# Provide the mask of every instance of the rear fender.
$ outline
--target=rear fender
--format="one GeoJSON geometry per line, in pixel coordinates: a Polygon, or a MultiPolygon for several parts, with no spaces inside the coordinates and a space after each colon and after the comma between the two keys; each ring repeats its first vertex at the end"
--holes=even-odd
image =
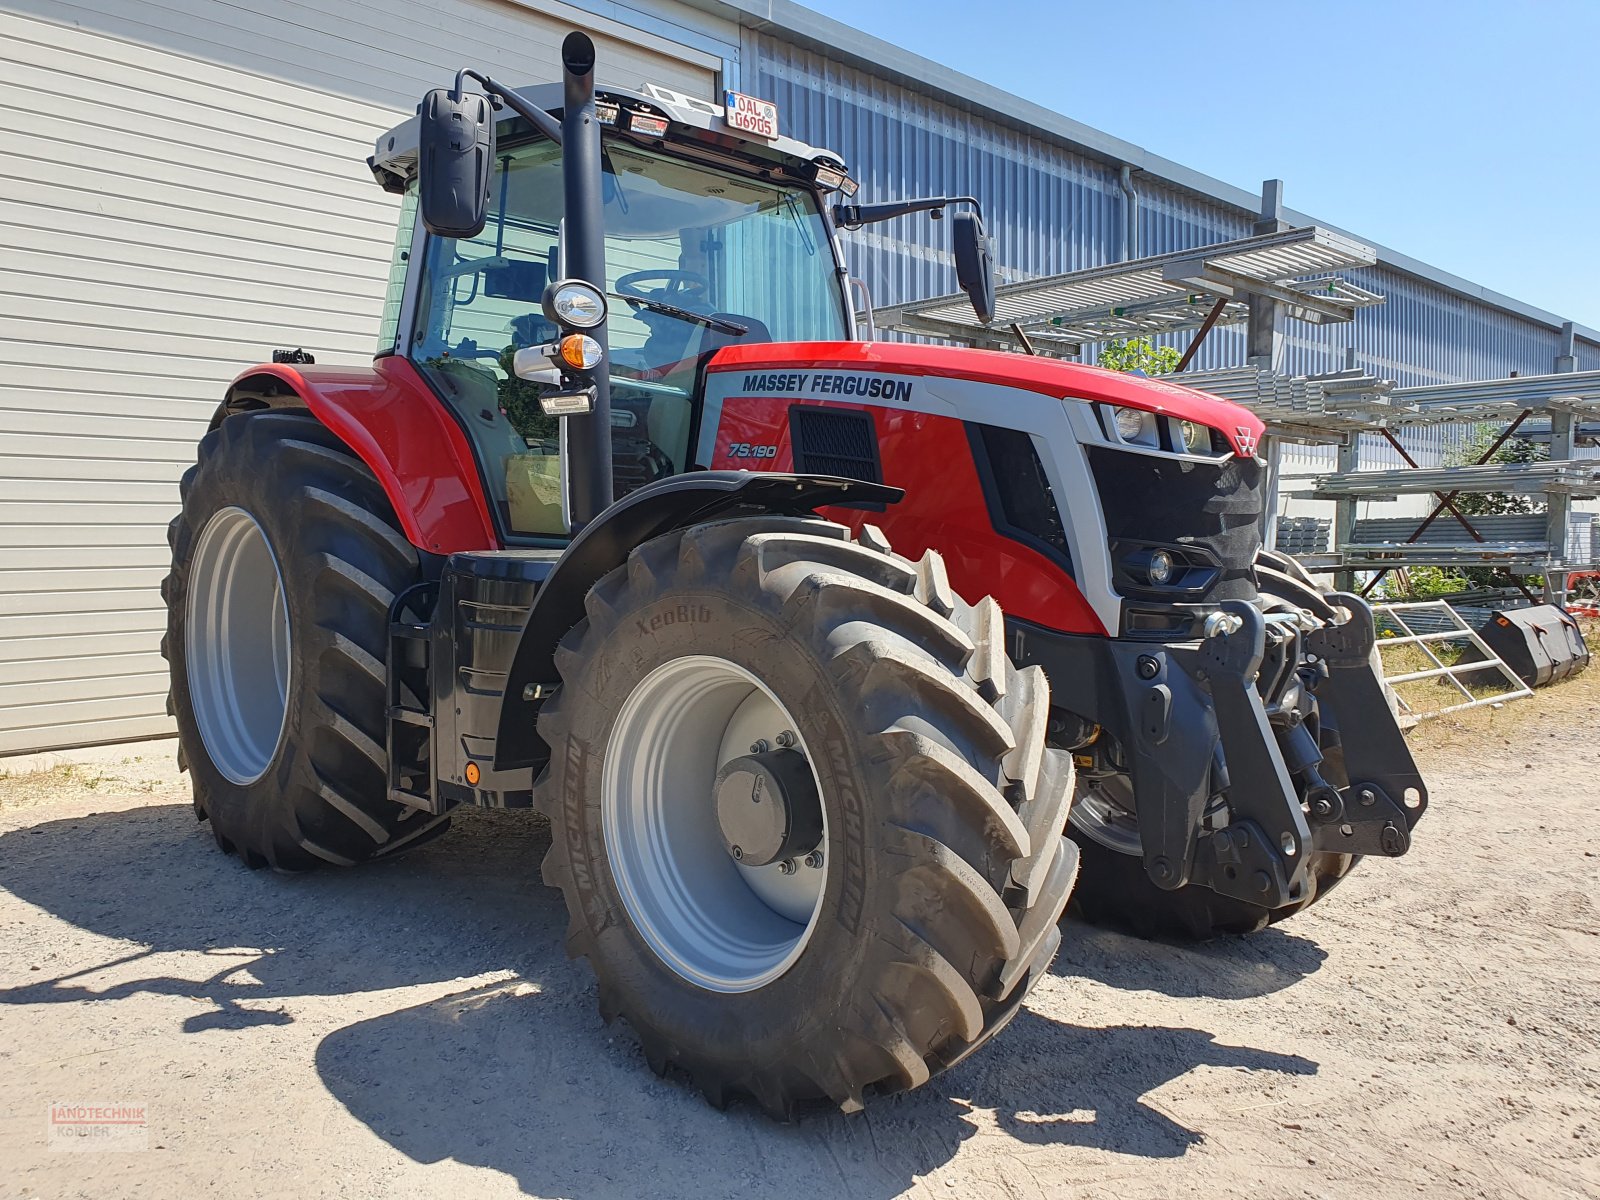
{"type": "Polygon", "coordinates": [[[816,476],[735,471],[705,471],[670,477],[639,489],[613,505],[575,536],[541,587],[533,603],[506,682],[496,740],[495,766],[498,771],[532,766],[546,758],[549,749],[536,732],[536,717],[544,690],[560,682],[553,655],[562,637],[585,617],[584,600],[591,587],[613,569],[624,564],[634,547],[670,531],[718,519],[765,514],[811,515],[817,508],[842,502],[893,503],[905,494],[899,489],[860,481],[816,476]]]}
{"type": "Polygon", "coordinates": [[[408,540],[420,550],[435,554],[491,549],[498,545],[477,464],[468,437],[408,360],[388,355],[365,367],[326,367],[273,364],[253,367],[235,379],[210,423],[213,429],[230,415],[267,408],[306,408],[357,455],[378,479],[408,540]]]}

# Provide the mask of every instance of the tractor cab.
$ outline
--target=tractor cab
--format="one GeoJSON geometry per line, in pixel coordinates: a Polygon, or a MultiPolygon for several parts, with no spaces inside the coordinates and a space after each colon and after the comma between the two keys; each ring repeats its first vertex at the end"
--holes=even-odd
{"type": "MultiPolygon", "coordinates": [[[[843,268],[824,205],[828,192],[854,188],[837,157],[789,138],[752,138],[730,127],[721,107],[647,85],[643,92],[604,90],[595,99],[601,131],[601,170],[613,499],[669,475],[710,466],[693,460],[703,369],[715,350],[761,342],[837,342],[853,336],[843,268]]],[[[455,238],[431,234],[417,215],[418,118],[381,137],[371,167],[385,188],[405,195],[379,351],[410,359],[474,441],[488,495],[506,542],[567,538],[573,523],[563,504],[562,418],[548,413],[541,401],[564,386],[561,374],[539,359],[517,371],[517,352],[555,343],[561,332],[541,306],[548,284],[569,277],[563,247],[565,204],[562,147],[528,121],[502,110],[495,133],[486,222],[476,236],[455,238]]],[[[561,112],[560,88],[528,88],[518,94],[546,111],[561,112]]]]}

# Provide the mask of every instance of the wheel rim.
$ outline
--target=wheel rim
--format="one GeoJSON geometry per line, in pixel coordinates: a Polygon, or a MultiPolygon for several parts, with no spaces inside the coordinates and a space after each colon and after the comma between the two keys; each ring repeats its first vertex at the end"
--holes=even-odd
{"type": "Polygon", "coordinates": [[[1130,786],[1125,778],[1117,775],[1082,783],[1070,809],[1069,820],[1073,827],[1088,837],[1114,851],[1131,856],[1142,856],[1142,845],[1130,786]]]}
{"type": "MultiPolygon", "coordinates": [[[[794,735],[794,748],[807,754],[797,723],[767,685],[735,663],[713,656],[686,656],[659,666],[637,685],[619,712],[604,761],[602,824],[611,871],[633,924],[658,957],[682,977],[712,992],[748,992],[769,984],[792,966],[810,941],[822,906],[826,868],[801,862],[786,876],[778,863],[753,868],[734,861],[722,840],[714,802],[714,781],[721,765],[786,732],[794,735]]],[[[822,848],[827,846],[827,818],[824,810],[822,848]]]]}
{"type": "Polygon", "coordinates": [[[250,784],[263,776],[277,749],[285,721],[290,669],[290,632],[281,573],[267,538],[256,520],[242,508],[227,507],[214,514],[201,533],[190,568],[185,643],[191,707],[210,760],[225,777],[237,784],[250,784]]]}

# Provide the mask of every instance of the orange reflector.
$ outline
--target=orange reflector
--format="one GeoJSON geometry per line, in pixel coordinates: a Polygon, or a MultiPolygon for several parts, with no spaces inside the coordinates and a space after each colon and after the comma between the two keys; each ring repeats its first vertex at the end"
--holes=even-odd
{"type": "Polygon", "coordinates": [[[477,785],[481,777],[481,772],[479,766],[474,762],[469,762],[465,768],[465,778],[467,783],[474,786],[477,785]]]}

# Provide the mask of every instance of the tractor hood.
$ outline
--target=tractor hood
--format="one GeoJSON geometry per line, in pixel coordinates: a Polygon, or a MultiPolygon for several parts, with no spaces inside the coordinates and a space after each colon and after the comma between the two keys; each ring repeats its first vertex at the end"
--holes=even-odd
{"type": "Polygon", "coordinates": [[[802,374],[815,371],[838,370],[957,378],[1024,389],[1060,398],[1097,402],[1146,411],[1201,424],[1221,432],[1237,455],[1253,458],[1259,451],[1265,423],[1247,409],[1204,392],[1157,378],[1130,375],[1056,359],[958,347],[887,342],[811,342],[762,344],[729,347],[718,352],[709,365],[709,371],[766,371],[802,374]]]}

